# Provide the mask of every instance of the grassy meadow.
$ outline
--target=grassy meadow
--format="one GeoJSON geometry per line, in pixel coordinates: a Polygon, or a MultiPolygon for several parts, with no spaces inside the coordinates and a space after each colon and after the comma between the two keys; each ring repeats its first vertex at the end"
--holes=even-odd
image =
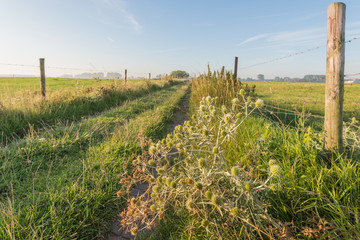
{"type": "MultiPolygon", "coordinates": [[[[317,115],[324,116],[325,96],[325,83],[309,83],[265,82],[243,82],[251,86],[256,85],[256,93],[258,97],[264,100],[266,104],[277,107],[299,112],[305,111],[305,112],[317,115]]],[[[346,84],[344,91],[344,120],[351,122],[351,118],[354,117],[360,120],[360,98],[358,93],[360,92],[360,84],[346,84]]],[[[272,111],[281,116],[284,121],[288,123],[294,119],[290,113],[285,114],[282,110],[268,108],[272,111]]],[[[310,118],[309,120],[319,127],[321,127],[323,119],[315,118],[310,118]]]]}
{"type": "Polygon", "coordinates": [[[156,90],[151,88],[140,94],[134,90],[128,91],[120,105],[114,104],[111,109],[97,113],[96,117],[86,117],[77,121],[69,121],[54,125],[49,125],[1,148],[0,159],[0,239],[98,239],[104,237],[111,226],[111,222],[125,202],[123,198],[117,198],[117,191],[122,188],[118,176],[125,171],[129,171],[124,164],[133,160],[134,156],[141,151],[138,133],[155,140],[164,136],[167,123],[171,121],[175,109],[180,103],[187,91],[188,85],[180,82],[174,85],[157,86],[156,90]]]}
{"type": "MultiPolygon", "coordinates": [[[[0,96],[21,96],[24,92],[29,91],[33,92],[40,91],[40,77],[0,77],[0,96]]],[[[74,90],[84,88],[94,87],[108,85],[113,84],[115,81],[120,82],[124,82],[120,80],[107,80],[81,79],[77,79],[69,78],[71,79],[61,78],[46,78],[46,90],[51,92],[61,90],[74,90]]]]}
{"type": "MultiPolygon", "coordinates": [[[[52,87],[59,90],[48,91],[47,97],[44,101],[39,92],[30,90],[23,91],[19,93],[15,92],[9,92],[8,94],[14,94],[15,98],[8,95],[4,95],[0,102],[0,130],[0,144],[5,145],[24,136],[32,131],[36,131],[44,127],[49,127],[69,121],[77,121],[88,116],[94,115],[128,101],[157,91],[164,88],[167,88],[177,83],[176,81],[146,80],[139,80],[129,81],[125,87],[124,81],[115,82],[108,80],[82,80],[82,83],[87,83],[87,86],[77,84],[78,78],[71,81],[67,79],[69,88],[61,88],[59,84],[52,87]]],[[[48,83],[54,82],[54,79],[50,79],[48,83]]]]}

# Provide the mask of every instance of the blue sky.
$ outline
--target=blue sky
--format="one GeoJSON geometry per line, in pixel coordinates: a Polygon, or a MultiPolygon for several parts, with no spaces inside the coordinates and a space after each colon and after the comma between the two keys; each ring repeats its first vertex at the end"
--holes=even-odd
{"type": "MultiPolygon", "coordinates": [[[[212,69],[218,69],[223,66],[232,71],[235,56],[239,56],[239,77],[254,77],[261,72],[267,78],[278,76],[300,77],[306,74],[325,74],[327,18],[327,7],[334,1],[322,0],[276,0],[272,1],[264,0],[250,1],[236,0],[72,0],[1,0],[0,28],[2,33],[0,39],[0,63],[9,63],[31,65],[37,65],[39,57],[45,57],[47,66],[78,68],[108,72],[112,71],[123,72],[126,67],[131,76],[146,76],[150,71],[153,75],[167,73],[177,69],[185,70],[192,74],[203,73],[209,64],[212,69]],[[305,54],[253,67],[248,66],[311,48],[323,45],[323,47],[305,54]]],[[[347,5],[346,40],[360,35],[360,1],[356,0],[343,1],[347,5]]],[[[360,72],[360,39],[346,45],[346,61],[345,72],[348,74],[360,72]]],[[[0,65],[0,74],[38,74],[38,69],[34,67],[0,65]]],[[[85,71],[46,68],[47,75],[54,76],[65,74],[77,74],[85,71]]]]}

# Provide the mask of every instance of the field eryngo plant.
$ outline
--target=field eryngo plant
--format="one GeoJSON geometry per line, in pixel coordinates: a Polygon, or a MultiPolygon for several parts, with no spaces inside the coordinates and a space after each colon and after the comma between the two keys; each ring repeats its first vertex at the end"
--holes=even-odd
{"type": "Polygon", "coordinates": [[[196,115],[182,125],[177,126],[174,131],[165,138],[157,143],[150,143],[149,149],[134,161],[136,182],[148,182],[149,186],[146,192],[141,196],[129,200],[128,208],[122,212],[122,225],[134,235],[143,228],[151,228],[162,218],[168,209],[173,209],[180,213],[186,212],[194,221],[191,229],[206,235],[221,236],[224,229],[245,232],[251,235],[258,231],[257,225],[278,225],[266,212],[265,194],[269,191],[273,191],[270,184],[278,181],[281,174],[281,169],[276,163],[272,163],[268,170],[268,178],[264,181],[251,179],[243,169],[238,166],[229,166],[227,161],[224,157],[225,146],[233,137],[237,129],[256,108],[260,108],[263,104],[262,100],[252,101],[239,93],[240,100],[236,98],[232,100],[232,107],[217,106],[217,98],[207,97],[202,99],[196,115]]]}

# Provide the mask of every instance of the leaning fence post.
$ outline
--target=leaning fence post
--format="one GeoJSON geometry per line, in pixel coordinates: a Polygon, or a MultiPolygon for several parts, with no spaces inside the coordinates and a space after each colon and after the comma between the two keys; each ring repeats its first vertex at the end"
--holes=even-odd
{"type": "Polygon", "coordinates": [[[325,120],[324,124],[325,134],[325,149],[329,151],[342,151],[343,147],[343,110],[344,88],[344,73],[345,51],[345,20],[346,4],[338,2],[328,6],[328,27],[327,32],[328,36],[327,41],[326,86],[325,91],[325,120]]]}
{"type": "Polygon", "coordinates": [[[40,79],[41,93],[44,99],[46,95],[45,75],[45,67],[44,60],[45,62],[44,58],[40,58],[40,79]]]}

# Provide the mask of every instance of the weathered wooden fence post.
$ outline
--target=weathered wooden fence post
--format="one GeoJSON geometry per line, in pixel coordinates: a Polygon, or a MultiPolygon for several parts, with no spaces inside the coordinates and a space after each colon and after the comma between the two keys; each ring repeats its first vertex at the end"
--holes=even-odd
{"type": "Polygon", "coordinates": [[[45,60],[44,58],[40,58],[40,79],[41,93],[44,99],[46,96],[46,91],[45,74],[45,60]]]}
{"type": "Polygon", "coordinates": [[[234,73],[234,77],[233,75],[234,78],[235,83],[237,80],[238,64],[238,57],[235,57],[234,73]]]}
{"type": "Polygon", "coordinates": [[[326,78],[325,101],[325,145],[325,149],[329,151],[342,151],[343,147],[343,110],[344,88],[344,73],[345,51],[345,18],[346,6],[344,3],[336,2],[328,6],[328,27],[327,49],[326,78]]]}
{"type": "Polygon", "coordinates": [[[125,69],[125,75],[124,79],[125,85],[126,87],[127,81],[127,69],[125,69]]]}

